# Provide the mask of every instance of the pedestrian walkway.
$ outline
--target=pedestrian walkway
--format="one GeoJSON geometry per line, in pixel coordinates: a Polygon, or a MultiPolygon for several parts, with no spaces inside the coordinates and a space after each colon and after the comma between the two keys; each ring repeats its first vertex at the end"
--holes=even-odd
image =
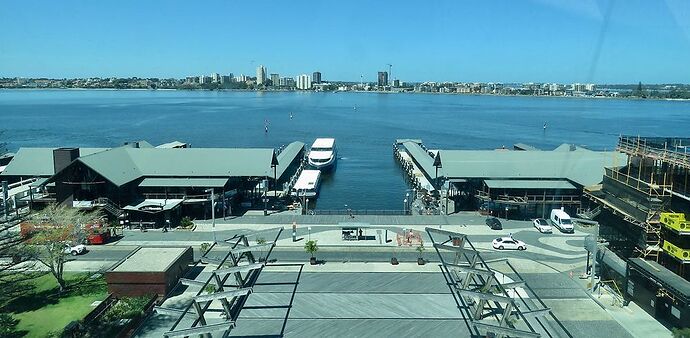
{"type": "Polygon", "coordinates": [[[579,285],[585,289],[588,294],[617,322],[623,327],[634,337],[645,338],[649,337],[662,338],[672,338],[671,332],[654,318],[632,301],[626,306],[620,306],[614,298],[614,297],[601,289],[593,294],[589,292],[590,278],[584,279],[575,278],[579,285]]]}
{"type": "MultiPolygon", "coordinates": [[[[351,222],[364,223],[375,225],[438,225],[457,224],[463,220],[467,216],[463,215],[443,216],[392,215],[354,215],[354,217],[347,215],[300,215],[281,213],[275,213],[267,216],[247,215],[239,217],[228,217],[222,220],[223,223],[238,224],[254,224],[258,223],[269,224],[290,224],[294,222],[301,224],[335,224],[351,222]]],[[[483,220],[483,217],[476,212],[474,218],[483,220]]],[[[221,222],[217,218],[216,223],[221,222]]]]}

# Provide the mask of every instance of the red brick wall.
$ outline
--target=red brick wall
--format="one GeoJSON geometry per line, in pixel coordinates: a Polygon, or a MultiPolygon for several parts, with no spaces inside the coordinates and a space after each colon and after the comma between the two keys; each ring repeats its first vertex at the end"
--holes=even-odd
{"type": "Polygon", "coordinates": [[[178,281],[187,271],[190,265],[193,261],[193,251],[190,246],[166,271],[150,272],[138,272],[110,271],[106,272],[105,277],[108,287],[108,291],[118,297],[129,296],[139,296],[156,294],[162,296],[166,294],[176,285],[178,281]]]}

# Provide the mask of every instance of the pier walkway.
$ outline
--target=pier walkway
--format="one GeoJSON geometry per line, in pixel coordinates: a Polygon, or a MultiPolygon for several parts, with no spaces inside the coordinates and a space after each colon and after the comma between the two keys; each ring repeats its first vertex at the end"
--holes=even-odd
{"type": "Polygon", "coordinates": [[[407,174],[409,179],[417,189],[424,189],[428,191],[431,191],[435,190],[426,174],[434,171],[433,162],[434,159],[430,156],[426,150],[422,148],[420,140],[397,140],[394,149],[394,155],[396,159],[401,165],[407,174]]]}

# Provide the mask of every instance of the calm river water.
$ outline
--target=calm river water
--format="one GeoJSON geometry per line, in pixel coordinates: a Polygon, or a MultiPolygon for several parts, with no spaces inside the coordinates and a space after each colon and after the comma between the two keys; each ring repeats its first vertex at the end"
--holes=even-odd
{"type": "Polygon", "coordinates": [[[59,146],[104,147],[117,146],[128,140],[147,140],[154,145],[175,140],[191,143],[193,147],[276,147],[298,140],[309,144],[317,137],[336,137],[340,156],[337,170],[323,184],[317,207],[323,209],[341,209],[345,203],[356,209],[401,209],[407,187],[392,155],[392,144],[396,138],[421,138],[429,148],[462,149],[490,149],[521,142],[547,149],[553,148],[564,142],[583,145],[592,149],[609,149],[614,148],[619,134],[662,136],[690,136],[690,102],[670,101],[529,97],[512,97],[419,94],[256,92],[66,90],[2,90],[0,94],[0,129],[11,151],[21,147],[54,147],[59,146]],[[269,122],[269,133],[264,132],[264,122],[269,122]],[[546,121],[548,127],[545,132],[542,126],[546,121]]]}

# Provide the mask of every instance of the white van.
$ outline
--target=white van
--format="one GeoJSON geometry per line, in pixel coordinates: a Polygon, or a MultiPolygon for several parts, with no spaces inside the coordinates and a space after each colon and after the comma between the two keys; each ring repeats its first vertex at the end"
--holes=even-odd
{"type": "Polygon", "coordinates": [[[567,233],[574,233],[574,227],[571,219],[569,215],[562,209],[552,209],[550,217],[550,223],[557,228],[562,232],[567,233]]]}

